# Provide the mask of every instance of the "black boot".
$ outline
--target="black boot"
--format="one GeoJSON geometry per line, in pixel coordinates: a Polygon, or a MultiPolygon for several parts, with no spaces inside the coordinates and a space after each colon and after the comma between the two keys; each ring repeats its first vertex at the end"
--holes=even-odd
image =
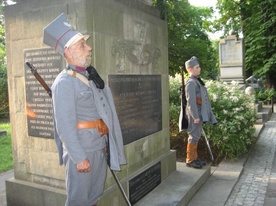
{"type": "Polygon", "coordinates": [[[206,166],[206,161],[200,160],[198,157],[197,149],[198,145],[198,143],[196,143],[195,154],[195,161],[198,161],[196,162],[202,166],[206,166]]]}
{"type": "Polygon", "coordinates": [[[202,167],[207,165],[206,161],[198,159],[195,160],[195,161],[202,166],[202,167]]]}
{"type": "Polygon", "coordinates": [[[194,160],[191,162],[186,163],[186,166],[191,167],[198,169],[201,169],[202,167],[202,165],[196,160],[194,160]]]}

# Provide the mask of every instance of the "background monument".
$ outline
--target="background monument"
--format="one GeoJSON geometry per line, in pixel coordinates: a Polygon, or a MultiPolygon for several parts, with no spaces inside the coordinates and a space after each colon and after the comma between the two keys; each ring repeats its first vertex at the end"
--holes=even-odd
{"type": "MultiPolygon", "coordinates": [[[[52,131],[52,115],[51,100],[43,89],[34,78],[25,64],[26,60],[32,63],[50,87],[56,75],[66,66],[60,55],[42,43],[43,28],[61,13],[65,13],[73,26],[82,33],[92,35],[88,42],[92,49],[93,64],[105,81],[111,88],[122,127],[125,147],[125,151],[128,164],[117,174],[124,188],[133,204],[137,202],[167,177],[176,170],[176,153],[170,150],[169,119],[168,50],[167,28],[166,23],[159,18],[159,12],[151,6],[151,1],[117,0],[65,0],[61,1],[51,0],[18,0],[17,4],[4,7],[6,34],[6,43],[7,47],[10,117],[12,128],[12,141],[14,164],[14,178],[6,182],[7,201],[8,205],[46,205],[57,206],[64,205],[65,199],[64,167],[58,165],[58,157],[52,131]]],[[[104,193],[100,201],[100,205],[122,206],[126,204],[110,172],[107,179],[104,193]]]]}
{"type": "Polygon", "coordinates": [[[220,80],[228,82],[234,81],[238,81],[239,83],[243,84],[245,79],[244,72],[244,48],[243,39],[239,38],[235,35],[233,31],[230,31],[229,35],[225,39],[221,39],[219,45],[219,52],[220,74],[220,80]]]}

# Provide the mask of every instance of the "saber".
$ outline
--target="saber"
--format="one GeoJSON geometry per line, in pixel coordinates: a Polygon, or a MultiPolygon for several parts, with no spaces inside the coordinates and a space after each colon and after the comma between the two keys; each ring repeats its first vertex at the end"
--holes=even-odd
{"type": "Polygon", "coordinates": [[[116,171],[111,170],[110,165],[110,154],[109,147],[110,149],[109,144],[109,137],[107,133],[106,146],[107,144],[107,152],[105,154],[106,159],[107,163],[108,166],[118,186],[128,206],[131,206],[131,204],[121,184],[118,177],[115,172],[116,171]]]}
{"type": "Polygon", "coordinates": [[[209,144],[209,142],[207,138],[206,134],[203,128],[202,129],[202,133],[204,137],[207,147],[211,157],[212,163],[214,160],[214,158],[212,153],[211,148],[209,144]]]}
{"type": "Polygon", "coordinates": [[[111,172],[120,190],[128,206],[131,206],[131,204],[125,192],[124,191],[124,190],[116,174],[113,170],[110,169],[111,172]]]}
{"type": "MultiPolygon", "coordinates": [[[[110,166],[109,155],[109,144],[107,144],[108,151],[107,152],[105,156],[106,156],[107,164],[118,186],[125,200],[128,205],[129,206],[131,206],[131,204],[118,178],[116,173],[112,170],[111,170],[110,166]]],[[[36,78],[46,91],[52,99],[52,92],[48,85],[46,83],[39,74],[38,72],[37,74],[37,70],[31,63],[27,62],[26,61],[26,65],[31,69],[31,71],[36,78]]]]}

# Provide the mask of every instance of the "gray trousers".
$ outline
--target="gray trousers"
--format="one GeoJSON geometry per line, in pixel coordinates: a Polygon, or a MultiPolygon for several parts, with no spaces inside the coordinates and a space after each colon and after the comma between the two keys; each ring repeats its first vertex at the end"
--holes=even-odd
{"type": "Polygon", "coordinates": [[[200,119],[200,123],[196,124],[194,123],[194,119],[190,116],[187,117],[188,121],[188,125],[187,132],[189,136],[188,138],[188,142],[195,144],[198,143],[199,140],[201,136],[202,126],[202,122],[200,119]]]}
{"type": "Polygon", "coordinates": [[[106,178],[107,169],[107,165],[104,152],[103,150],[98,150],[91,152],[86,152],[89,161],[91,165],[91,171],[86,173],[78,172],[76,166],[68,156],[68,154],[64,158],[65,167],[66,175],[66,185],[67,195],[66,206],[90,206],[96,204],[99,198],[103,192],[106,178]]]}

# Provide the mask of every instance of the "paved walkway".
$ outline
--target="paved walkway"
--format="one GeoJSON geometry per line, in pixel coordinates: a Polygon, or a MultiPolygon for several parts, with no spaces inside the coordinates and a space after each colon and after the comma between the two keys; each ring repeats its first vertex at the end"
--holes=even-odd
{"type": "Polygon", "coordinates": [[[275,195],[276,189],[275,185],[273,186],[276,176],[273,165],[275,157],[276,145],[276,115],[274,112],[267,123],[266,121],[264,130],[262,131],[256,144],[253,148],[247,161],[244,166],[244,169],[237,183],[233,189],[225,205],[228,206],[256,206],[267,205],[276,206],[276,197],[275,195]],[[269,188],[269,183],[272,183],[269,188]]]}

